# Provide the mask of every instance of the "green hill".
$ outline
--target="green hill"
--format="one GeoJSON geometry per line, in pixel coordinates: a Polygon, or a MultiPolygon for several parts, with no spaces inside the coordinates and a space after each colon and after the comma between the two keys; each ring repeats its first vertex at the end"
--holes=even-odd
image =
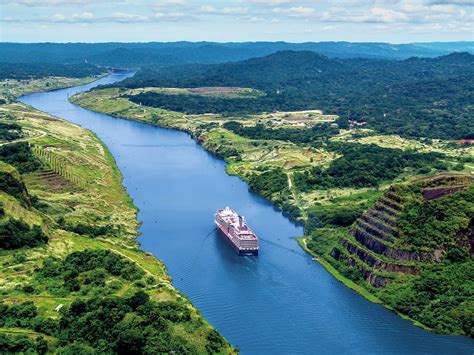
{"type": "Polygon", "coordinates": [[[329,244],[322,231],[315,231],[307,242],[307,247],[328,261],[340,272],[375,295],[391,308],[416,320],[440,333],[453,334],[463,334],[474,338],[474,285],[471,280],[474,269],[474,178],[467,175],[444,174],[433,176],[402,185],[395,185],[388,189],[378,201],[352,225],[349,231],[336,233],[329,244]]]}
{"type": "Polygon", "coordinates": [[[401,61],[366,59],[332,59],[313,52],[301,52],[285,51],[272,54],[266,57],[250,59],[242,62],[202,66],[184,66],[158,70],[142,69],[134,77],[115,85],[129,88],[152,87],[243,87],[257,89],[266,94],[251,98],[204,98],[200,100],[176,102],[171,95],[149,91],[130,97],[132,101],[145,105],[192,114],[199,114],[205,112],[233,114],[251,114],[265,112],[319,109],[325,113],[339,115],[338,124],[346,128],[351,121],[361,122],[383,134],[398,134],[405,137],[424,137],[446,139],[468,139],[474,136],[474,118],[472,108],[474,85],[471,79],[474,74],[474,56],[467,53],[456,53],[436,58],[412,58],[401,61]]]}

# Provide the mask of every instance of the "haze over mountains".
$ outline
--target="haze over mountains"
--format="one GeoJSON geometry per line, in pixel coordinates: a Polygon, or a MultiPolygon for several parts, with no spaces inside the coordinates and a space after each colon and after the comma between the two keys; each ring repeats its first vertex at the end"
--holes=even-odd
{"type": "Polygon", "coordinates": [[[286,42],[244,42],[238,43],[194,42],[184,42],[121,43],[32,43],[28,44],[20,43],[0,43],[0,62],[17,62],[82,63],[86,61],[93,64],[110,66],[137,67],[148,65],[168,66],[194,63],[201,64],[211,64],[243,60],[255,57],[265,56],[282,50],[307,51],[317,52],[329,57],[348,58],[360,57],[365,58],[405,59],[411,57],[435,57],[448,54],[452,52],[467,52],[474,53],[474,42],[436,42],[401,44],[377,43],[327,42],[290,43],[286,42]]]}

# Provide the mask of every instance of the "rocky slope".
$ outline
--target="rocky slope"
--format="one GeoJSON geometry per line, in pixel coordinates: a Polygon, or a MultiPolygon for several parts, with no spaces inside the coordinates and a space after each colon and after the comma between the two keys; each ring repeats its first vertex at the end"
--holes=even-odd
{"type": "Polygon", "coordinates": [[[473,266],[474,244],[474,199],[474,177],[461,174],[440,174],[389,188],[376,204],[359,218],[351,227],[349,233],[341,237],[327,255],[328,260],[347,276],[363,286],[386,302],[389,306],[416,319],[440,332],[451,332],[473,336],[472,325],[463,326],[459,313],[465,312],[474,317],[474,289],[469,281],[469,271],[473,266]],[[458,295],[452,295],[444,275],[454,272],[461,280],[457,287],[463,288],[458,295]],[[440,324],[438,318],[441,311],[455,314],[447,321],[447,325],[440,324]],[[435,283],[426,290],[419,287],[430,279],[435,283]],[[436,309],[435,315],[431,314],[432,309],[436,309]]]}

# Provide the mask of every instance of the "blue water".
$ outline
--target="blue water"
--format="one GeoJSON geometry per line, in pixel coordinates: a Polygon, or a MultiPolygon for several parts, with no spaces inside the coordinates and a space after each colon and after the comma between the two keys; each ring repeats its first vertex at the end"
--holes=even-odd
{"type": "Polygon", "coordinates": [[[474,342],[466,337],[442,336],[420,329],[379,305],[373,304],[335,280],[323,267],[303,252],[292,238],[302,235],[302,228],[293,224],[271,205],[248,190],[244,182],[225,173],[225,163],[208,153],[185,133],[116,118],[86,110],[69,103],[68,96],[87,90],[97,85],[110,83],[124,79],[125,75],[115,74],[84,86],[22,97],[20,101],[51,114],[79,124],[95,132],[108,146],[124,176],[124,185],[140,211],[138,217],[142,221],[140,241],[142,247],[164,261],[176,287],[192,300],[208,321],[245,354],[350,353],[378,354],[383,353],[417,354],[426,353],[455,354],[473,354],[474,342]],[[239,257],[214,230],[213,217],[214,210],[229,205],[244,215],[261,240],[259,257],[239,257]]]}

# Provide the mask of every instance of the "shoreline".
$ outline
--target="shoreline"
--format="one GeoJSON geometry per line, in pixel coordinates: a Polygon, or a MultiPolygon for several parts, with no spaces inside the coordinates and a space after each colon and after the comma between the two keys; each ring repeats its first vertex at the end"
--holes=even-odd
{"type": "Polygon", "coordinates": [[[101,74],[96,76],[91,76],[80,78],[58,77],[47,77],[37,80],[44,80],[49,78],[64,79],[75,80],[75,82],[67,83],[57,83],[60,84],[53,87],[45,87],[36,89],[26,87],[17,95],[11,98],[12,99],[4,104],[9,104],[13,103],[18,102],[21,97],[35,94],[52,92],[56,91],[89,84],[101,79],[109,75],[109,72],[105,72],[101,74]]]}
{"type": "MultiPolygon", "coordinates": [[[[362,296],[369,301],[373,303],[382,305],[383,307],[399,316],[403,319],[409,321],[414,325],[428,331],[433,332],[433,329],[409,317],[409,316],[399,312],[387,305],[380,299],[375,295],[371,293],[363,287],[357,284],[351,280],[347,278],[341,274],[327,261],[323,258],[310,250],[306,245],[306,237],[302,237],[298,238],[295,238],[299,246],[314,258],[312,259],[322,265],[335,279],[362,296]]],[[[456,335],[450,335],[453,336],[458,336],[456,335]]]]}

